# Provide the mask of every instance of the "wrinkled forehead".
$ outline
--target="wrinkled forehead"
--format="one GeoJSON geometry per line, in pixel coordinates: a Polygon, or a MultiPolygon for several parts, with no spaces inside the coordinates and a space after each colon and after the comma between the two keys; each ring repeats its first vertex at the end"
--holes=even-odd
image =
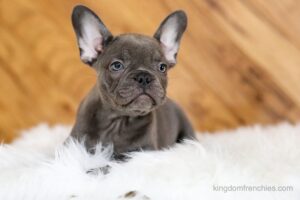
{"type": "Polygon", "coordinates": [[[137,60],[150,61],[148,62],[154,61],[158,61],[163,59],[163,55],[162,50],[159,43],[154,38],[141,35],[133,34],[125,34],[123,35],[117,36],[109,46],[108,50],[107,48],[107,53],[113,57],[118,58],[124,60],[137,60]]]}

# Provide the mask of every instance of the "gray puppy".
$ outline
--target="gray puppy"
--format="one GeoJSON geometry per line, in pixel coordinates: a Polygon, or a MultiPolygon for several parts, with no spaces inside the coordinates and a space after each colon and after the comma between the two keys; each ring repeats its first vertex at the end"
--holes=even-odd
{"type": "Polygon", "coordinates": [[[142,149],[147,150],[156,150],[171,146],[185,138],[194,139],[193,129],[183,112],[176,104],[166,97],[167,77],[167,71],[175,65],[180,39],[187,26],[187,17],[183,11],[177,11],[171,14],[163,21],[153,37],[136,34],[124,34],[117,36],[113,36],[96,14],[87,7],[79,5],[74,8],[72,16],[72,22],[77,38],[81,60],[97,71],[97,83],[81,103],[77,115],[76,122],[70,135],[78,139],[84,138],[87,149],[92,150],[96,143],[100,142],[105,145],[113,144],[114,154],[118,156],[124,153],[142,149]]]}

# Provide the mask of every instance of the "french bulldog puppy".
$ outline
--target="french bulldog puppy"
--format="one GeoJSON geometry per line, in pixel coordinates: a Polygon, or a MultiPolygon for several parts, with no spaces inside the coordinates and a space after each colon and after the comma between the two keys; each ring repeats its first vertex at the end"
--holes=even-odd
{"type": "Polygon", "coordinates": [[[117,157],[125,153],[138,150],[157,150],[168,147],[185,139],[194,139],[194,131],[187,118],[180,108],[172,101],[166,97],[167,77],[168,70],[175,65],[180,40],[187,26],[187,17],[183,11],[177,11],[171,14],[163,21],[153,37],[136,34],[122,34],[114,37],[98,16],[87,7],[80,5],[74,8],[72,15],[72,22],[77,38],[81,60],[93,68],[97,74],[97,82],[81,103],[77,115],[76,122],[71,132],[71,136],[80,140],[84,138],[87,149],[92,151],[94,146],[99,142],[105,145],[113,144],[114,153],[117,157]]]}

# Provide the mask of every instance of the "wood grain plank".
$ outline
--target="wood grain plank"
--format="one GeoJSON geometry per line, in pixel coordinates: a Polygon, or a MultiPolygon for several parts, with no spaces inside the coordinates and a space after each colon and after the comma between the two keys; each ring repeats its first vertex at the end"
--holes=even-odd
{"type": "Polygon", "coordinates": [[[187,12],[189,19],[189,25],[182,42],[177,65],[170,73],[168,95],[181,105],[198,130],[213,131],[257,123],[268,124],[283,121],[297,122],[300,118],[300,38],[300,6],[297,0],[274,0],[271,5],[268,1],[250,0],[231,0],[227,1],[209,0],[192,0],[188,1],[176,0],[161,0],[144,1],[136,0],[84,1],[72,0],[67,1],[49,0],[1,0],[0,6],[0,139],[9,142],[17,135],[18,130],[30,127],[41,122],[56,123],[73,123],[77,107],[80,101],[95,82],[96,76],[92,69],[80,62],[78,49],[70,21],[70,14],[74,5],[81,3],[87,5],[98,13],[106,24],[115,35],[126,32],[135,32],[152,35],[165,16],[174,10],[181,9],[187,12]]]}

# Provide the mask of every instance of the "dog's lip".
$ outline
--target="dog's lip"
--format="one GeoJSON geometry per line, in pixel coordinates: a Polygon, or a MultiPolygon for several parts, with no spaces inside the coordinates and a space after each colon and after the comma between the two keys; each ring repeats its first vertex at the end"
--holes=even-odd
{"type": "Polygon", "coordinates": [[[156,105],[156,101],[155,100],[152,96],[147,93],[144,92],[137,95],[137,96],[127,103],[123,105],[125,107],[132,103],[138,98],[142,96],[148,96],[152,101],[152,105],[155,106],[156,105]]]}

